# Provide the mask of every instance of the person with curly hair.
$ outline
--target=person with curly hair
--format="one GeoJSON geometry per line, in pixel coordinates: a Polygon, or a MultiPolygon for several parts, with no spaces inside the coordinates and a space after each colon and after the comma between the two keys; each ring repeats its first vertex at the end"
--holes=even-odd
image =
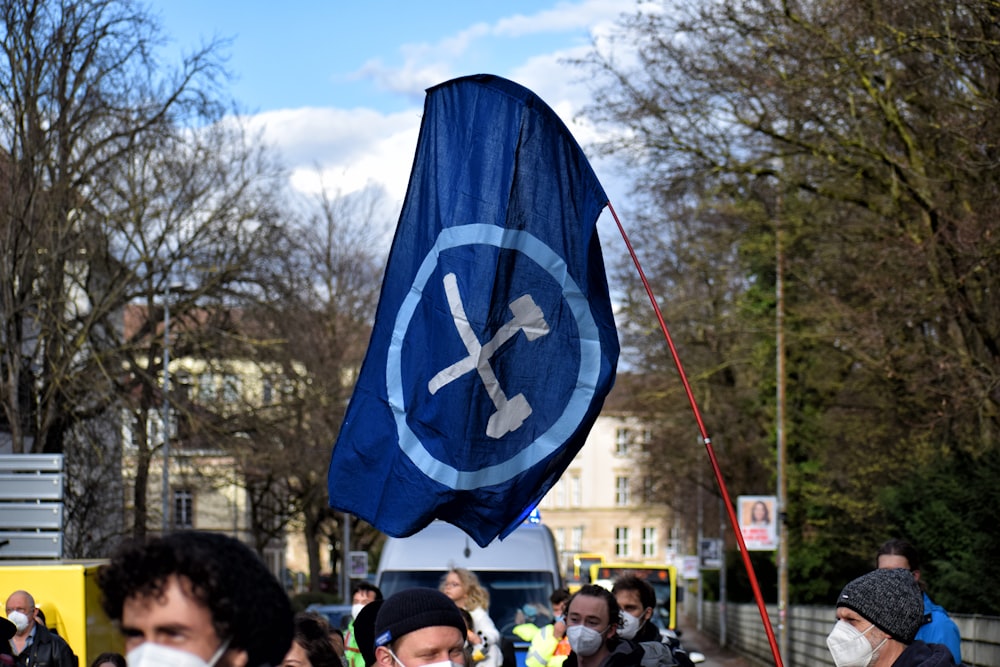
{"type": "Polygon", "coordinates": [[[340,658],[335,649],[331,639],[331,628],[329,623],[325,618],[309,612],[305,612],[294,615],[294,635],[292,644],[280,667],[343,667],[340,658]]]}
{"type": "Polygon", "coordinates": [[[124,636],[129,667],[160,664],[190,667],[272,667],[280,664],[291,645],[293,633],[293,611],[287,594],[256,553],[237,539],[221,534],[193,531],[182,531],[141,541],[130,540],[122,544],[98,573],[98,584],[103,594],[102,605],[109,618],[118,624],[124,636]]]}
{"type": "Polygon", "coordinates": [[[500,634],[494,622],[488,614],[489,592],[480,585],[477,575],[467,569],[455,567],[449,570],[442,580],[439,589],[461,609],[465,609],[472,617],[475,631],[469,630],[467,639],[474,653],[477,649],[485,655],[484,659],[477,663],[477,667],[498,667],[501,663],[500,634]]]}

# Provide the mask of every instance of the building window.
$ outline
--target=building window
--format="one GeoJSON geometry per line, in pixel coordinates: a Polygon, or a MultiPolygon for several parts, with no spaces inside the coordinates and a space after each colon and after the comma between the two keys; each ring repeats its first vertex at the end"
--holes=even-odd
{"type": "Polygon", "coordinates": [[[561,527],[557,527],[555,530],[555,535],[554,535],[557,547],[557,550],[561,552],[565,550],[565,528],[561,527]]]}
{"type": "Polygon", "coordinates": [[[198,392],[199,400],[206,402],[214,401],[216,397],[215,378],[213,374],[208,372],[198,375],[198,392]]]}
{"type": "Polygon", "coordinates": [[[193,493],[189,490],[174,490],[174,527],[178,529],[192,529],[194,526],[193,501],[193,493]]]}
{"type": "Polygon", "coordinates": [[[561,477],[556,484],[556,507],[567,507],[567,502],[566,485],[563,479],[561,477]]]}
{"type": "Polygon", "coordinates": [[[570,480],[571,482],[571,505],[574,507],[578,507],[582,506],[582,481],[579,473],[571,476],[570,480]]]}
{"type": "Polygon", "coordinates": [[[624,456],[628,454],[629,450],[630,433],[628,428],[618,428],[616,431],[616,437],[615,454],[619,456],[624,456]]]}
{"type": "Polygon", "coordinates": [[[630,539],[630,531],[628,527],[615,527],[615,555],[619,557],[629,557],[630,555],[629,543],[630,539]]]}
{"type": "Polygon", "coordinates": [[[241,383],[240,378],[233,374],[226,374],[223,379],[223,400],[227,403],[232,404],[237,403],[240,399],[241,383]]]}
{"type": "Polygon", "coordinates": [[[656,527],[648,526],[642,528],[642,544],[641,549],[643,557],[657,557],[657,532],[656,527]]]}
{"type": "Polygon", "coordinates": [[[574,526],[572,530],[571,538],[572,542],[570,551],[580,552],[582,549],[584,526],[574,526]]]}
{"type": "Polygon", "coordinates": [[[630,502],[629,481],[628,477],[621,476],[616,477],[615,496],[615,506],[628,506],[630,502]]]}

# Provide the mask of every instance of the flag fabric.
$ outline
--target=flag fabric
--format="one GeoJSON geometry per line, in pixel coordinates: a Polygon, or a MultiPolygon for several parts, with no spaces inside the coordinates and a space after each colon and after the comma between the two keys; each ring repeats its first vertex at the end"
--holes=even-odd
{"type": "Polygon", "coordinates": [[[489,74],[453,79],[428,90],[409,184],[386,268],[371,341],[331,457],[328,479],[330,507],[350,512],[394,537],[411,535],[437,517],[460,527],[482,546],[511,532],[554,484],[582,446],[613,384],[619,350],[596,222],[608,199],[578,144],[554,112],[532,92],[515,83],[489,74]]]}

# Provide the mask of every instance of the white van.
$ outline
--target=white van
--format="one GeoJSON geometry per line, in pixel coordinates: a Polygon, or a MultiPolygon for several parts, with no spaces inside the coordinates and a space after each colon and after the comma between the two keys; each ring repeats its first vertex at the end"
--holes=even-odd
{"type": "MultiPolygon", "coordinates": [[[[502,540],[495,540],[483,548],[459,528],[439,520],[412,536],[404,538],[388,538],[383,548],[376,575],[376,584],[386,597],[401,590],[412,587],[438,588],[443,577],[453,567],[465,568],[475,573],[490,595],[490,615],[502,635],[513,642],[518,664],[523,665],[527,644],[513,635],[515,624],[524,620],[517,612],[528,604],[548,609],[550,594],[562,585],[558,556],[551,531],[540,523],[527,521],[502,540]]],[[[539,615],[535,622],[540,627],[551,622],[551,616],[539,615]]]]}

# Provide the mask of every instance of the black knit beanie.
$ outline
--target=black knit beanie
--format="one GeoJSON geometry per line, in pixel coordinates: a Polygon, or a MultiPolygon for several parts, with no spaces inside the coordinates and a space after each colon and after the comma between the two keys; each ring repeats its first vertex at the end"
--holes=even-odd
{"type": "Polygon", "coordinates": [[[399,592],[386,599],[379,610],[375,622],[375,646],[384,646],[408,633],[427,627],[442,626],[451,626],[459,630],[463,639],[466,635],[467,627],[458,608],[452,600],[438,590],[429,588],[411,588],[399,592]]]}
{"type": "Polygon", "coordinates": [[[360,611],[354,621],[353,626],[356,643],[367,667],[373,665],[375,661],[374,649],[375,625],[377,614],[385,600],[375,600],[365,605],[360,611]]]}
{"type": "Polygon", "coordinates": [[[908,644],[912,642],[923,621],[923,600],[921,591],[912,573],[905,569],[877,569],[854,580],[845,586],[838,599],[836,607],[845,607],[853,610],[898,641],[908,644]]]}

